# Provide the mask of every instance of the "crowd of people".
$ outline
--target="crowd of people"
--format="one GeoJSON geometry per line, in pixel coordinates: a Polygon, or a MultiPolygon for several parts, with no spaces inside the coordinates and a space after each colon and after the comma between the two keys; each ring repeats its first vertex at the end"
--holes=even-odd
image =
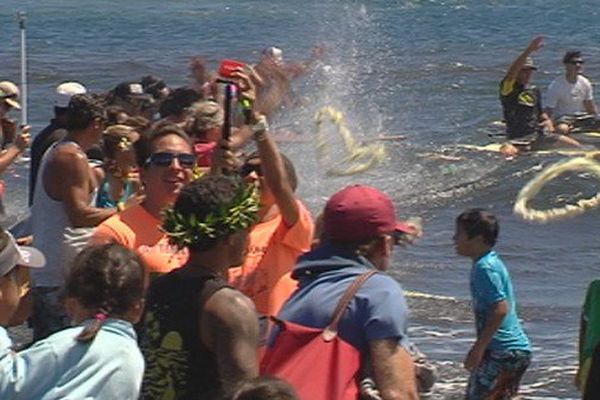
{"type": "MultiPolygon", "coordinates": [[[[208,71],[202,58],[196,56],[189,65],[195,82],[191,86],[172,89],[156,76],[145,76],[138,82],[123,82],[107,94],[90,94],[81,82],[62,82],[57,88],[53,120],[32,142],[30,180],[32,236],[16,239],[5,230],[0,231],[0,397],[9,399],[91,398],[100,399],[383,399],[416,399],[434,384],[419,365],[408,332],[408,308],[401,285],[386,273],[392,262],[395,246],[412,243],[421,233],[417,225],[397,219],[392,198],[374,187],[358,184],[343,188],[329,198],[315,220],[295,191],[299,183],[292,161],[280,152],[269,128],[269,119],[281,107],[290,104],[290,83],[323,53],[318,47],[306,63],[284,63],[281,48],[269,47],[256,66],[239,65],[225,78],[208,71]],[[23,323],[28,318],[35,343],[16,352],[5,328],[23,323]],[[220,86],[235,85],[241,107],[229,107],[220,86]]],[[[472,260],[470,283],[477,336],[463,364],[470,373],[466,399],[507,399],[517,395],[519,383],[531,360],[531,344],[518,319],[516,298],[508,270],[494,249],[500,227],[494,215],[484,209],[469,209],[457,216],[454,240],[457,254],[472,260]]],[[[538,116],[550,125],[550,116],[563,117],[559,93],[547,114],[540,112],[538,92],[527,87],[532,63],[527,57],[542,45],[538,37],[515,62],[503,82],[502,93],[520,119],[525,113],[519,99],[531,91],[538,116]]],[[[29,146],[29,127],[19,128],[4,116],[12,109],[19,109],[19,89],[11,82],[0,82],[0,112],[5,149],[0,155],[0,173],[29,146]]],[[[594,398],[594,362],[586,362],[586,374],[577,374],[588,399],[594,398]]],[[[525,126],[537,134],[537,123],[512,122],[508,116],[509,137],[525,126]]],[[[592,325],[595,298],[591,294],[584,321],[592,325]]],[[[568,61],[581,56],[569,53],[568,61]]]]}

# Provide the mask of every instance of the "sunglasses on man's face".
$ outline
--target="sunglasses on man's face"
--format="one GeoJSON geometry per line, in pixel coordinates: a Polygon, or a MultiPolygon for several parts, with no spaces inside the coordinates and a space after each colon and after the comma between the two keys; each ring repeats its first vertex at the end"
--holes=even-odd
{"type": "Polygon", "coordinates": [[[239,173],[240,177],[245,177],[249,175],[253,172],[255,172],[257,176],[262,176],[262,172],[261,165],[259,164],[252,164],[246,163],[240,168],[239,173]]]}
{"type": "Polygon", "coordinates": [[[153,165],[163,167],[167,167],[171,165],[174,159],[177,159],[181,167],[186,168],[193,168],[196,164],[196,156],[192,154],[186,153],[177,153],[163,152],[159,152],[151,155],[146,161],[145,165],[153,165]]]}
{"type": "Polygon", "coordinates": [[[584,60],[573,60],[569,62],[569,64],[576,65],[582,65],[584,64],[584,60]]]}

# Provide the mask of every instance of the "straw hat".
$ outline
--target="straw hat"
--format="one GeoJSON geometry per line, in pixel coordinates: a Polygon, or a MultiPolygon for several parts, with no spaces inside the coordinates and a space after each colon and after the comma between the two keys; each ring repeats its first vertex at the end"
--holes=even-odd
{"type": "Polygon", "coordinates": [[[18,87],[12,82],[8,81],[2,81],[0,84],[0,100],[4,100],[7,104],[16,109],[21,109],[21,105],[17,100],[20,96],[20,92],[18,87]]]}

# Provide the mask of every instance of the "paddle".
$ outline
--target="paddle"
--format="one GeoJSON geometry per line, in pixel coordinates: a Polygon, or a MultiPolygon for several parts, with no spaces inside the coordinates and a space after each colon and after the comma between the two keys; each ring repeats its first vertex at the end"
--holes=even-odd
{"type": "Polygon", "coordinates": [[[28,124],[27,89],[27,71],[26,66],[27,62],[26,55],[26,33],[25,22],[27,18],[25,12],[17,12],[17,22],[18,20],[21,36],[20,50],[21,66],[21,126],[25,126],[28,124]]]}

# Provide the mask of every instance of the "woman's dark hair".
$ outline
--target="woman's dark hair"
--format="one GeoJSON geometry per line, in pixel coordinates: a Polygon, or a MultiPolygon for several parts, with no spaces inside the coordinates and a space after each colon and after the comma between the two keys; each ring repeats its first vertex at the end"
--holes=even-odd
{"type": "Polygon", "coordinates": [[[66,126],[69,131],[79,131],[87,128],[94,120],[98,118],[106,120],[106,111],[104,103],[100,98],[95,98],[86,94],[79,94],[72,97],[67,108],[67,117],[66,126]]]}
{"type": "Polygon", "coordinates": [[[475,208],[466,210],[457,217],[456,223],[463,228],[469,238],[472,238],[481,235],[485,244],[491,246],[495,246],[499,232],[499,225],[494,214],[484,209],[475,208]]]}
{"type": "Polygon", "coordinates": [[[189,107],[194,103],[202,99],[201,94],[191,87],[180,87],[173,90],[161,104],[158,111],[162,119],[172,115],[179,116],[189,107]]]}
{"type": "Polygon", "coordinates": [[[163,80],[156,76],[152,75],[148,75],[141,78],[140,82],[143,88],[145,93],[152,95],[154,99],[159,99],[161,96],[161,91],[167,86],[163,80]]]}
{"type": "Polygon", "coordinates": [[[147,130],[151,127],[152,122],[148,119],[142,116],[137,115],[139,116],[130,116],[124,119],[123,121],[123,125],[125,125],[129,126],[133,128],[137,131],[139,132],[143,132],[147,130]]]}
{"type": "Polygon", "coordinates": [[[564,56],[563,59],[563,63],[565,64],[569,63],[574,59],[583,57],[581,51],[573,50],[571,51],[567,51],[564,56]]]}
{"type": "Polygon", "coordinates": [[[126,110],[122,107],[118,105],[111,105],[106,107],[107,121],[107,125],[111,126],[112,125],[122,124],[125,119],[125,116],[128,116],[126,110]]]}
{"type": "Polygon", "coordinates": [[[104,320],[110,316],[121,316],[128,312],[133,306],[143,298],[145,285],[145,275],[143,263],[135,253],[119,244],[112,243],[103,245],[87,247],[76,256],[66,279],[65,294],[67,298],[74,298],[84,307],[97,313],[94,322],[86,327],[77,337],[78,341],[87,342],[93,339],[101,327],[104,320]]]}
{"type": "Polygon", "coordinates": [[[168,122],[160,122],[156,124],[148,131],[141,134],[140,139],[135,142],[134,147],[137,165],[141,168],[145,168],[146,160],[154,153],[154,143],[161,138],[170,135],[174,135],[178,136],[187,142],[192,149],[192,142],[190,138],[183,130],[183,129],[172,123],[167,121],[168,122]]]}
{"type": "Polygon", "coordinates": [[[293,387],[285,381],[279,378],[266,376],[263,376],[243,382],[233,395],[230,400],[297,400],[299,399],[293,387]]]}

